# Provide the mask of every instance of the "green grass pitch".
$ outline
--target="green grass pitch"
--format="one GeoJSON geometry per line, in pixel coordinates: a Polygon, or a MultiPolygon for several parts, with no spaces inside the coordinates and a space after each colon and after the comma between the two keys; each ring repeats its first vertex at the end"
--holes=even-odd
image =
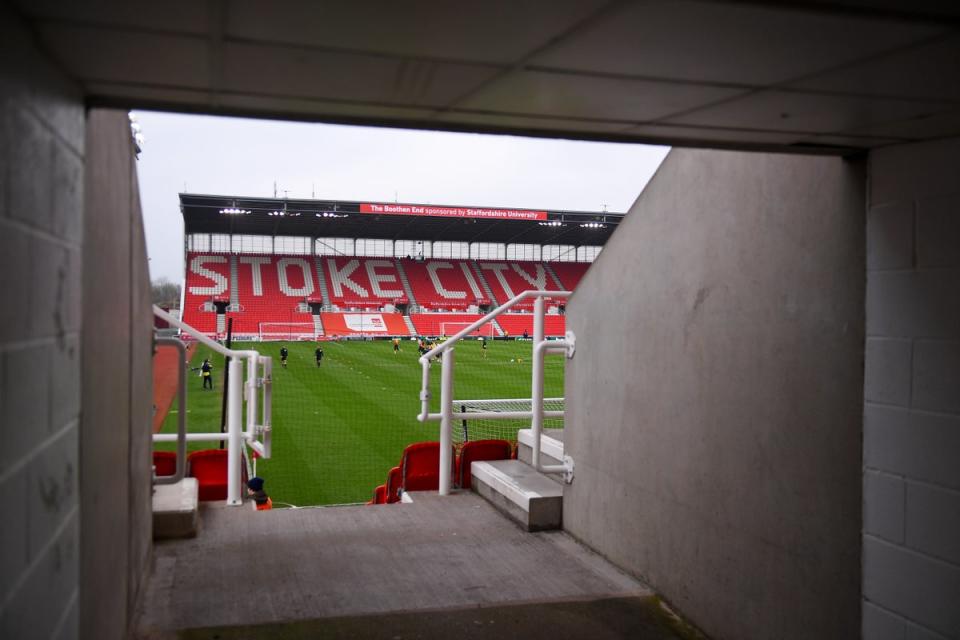
{"type": "MultiPolygon", "coordinates": [[[[279,365],[279,343],[234,343],[236,349],[255,349],[274,358],[272,459],[257,461],[257,474],[265,478],[267,490],[275,502],[303,506],[353,503],[369,501],[375,486],[384,483],[388,470],[399,463],[404,447],[413,442],[439,439],[439,422],[418,423],[421,370],[415,341],[404,340],[401,353],[394,355],[391,341],[322,342],[325,355],[321,367],[316,367],[313,342],[285,342],[290,352],[286,370],[279,365]]],[[[455,399],[530,398],[532,342],[488,341],[487,358],[482,358],[479,340],[462,341],[456,348],[455,399]]],[[[215,392],[201,391],[201,378],[191,371],[187,395],[188,427],[191,432],[219,432],[223,383],[223,359],[200,344],[190,365],[197,368],[206,356],[214,363],[215,392]]],[[[563,358],[549,355],[545,362],[545,397],[563,396],[563,358]]],[[[431,411],[439,411],[440,363],[434,363],[431,376],[431,411]]],[[[176,433],[176,400],[164,423],[163,433],[176,433]]],[[[189,443],[189,450],[216,448],[217,443],[189,443]]],[[[162,443],[155,448],[173,450],[173,444],[162,443]]]]}

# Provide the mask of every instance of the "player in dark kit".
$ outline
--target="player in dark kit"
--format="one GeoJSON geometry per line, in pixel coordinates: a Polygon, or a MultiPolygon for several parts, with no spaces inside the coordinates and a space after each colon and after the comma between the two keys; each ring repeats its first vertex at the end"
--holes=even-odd
{"type": "Polygon", "coordinates": [[[284,368],[288,367],[287,366],[288,350],[284,345],[280,350],[281,365],[284,368]]]}
{"type": "Polygon", "coordinates": [[[400,342],[399,338],[394,338],[393,341],[393,351],[395,355],[400,352],[400,342]]]}
{"type": "Polygon", "coordinates": [[[200,369],[203,382],[202,389],[213,389],[212,372],[212,365],[208,359],[204,359],[200,369]]]}
{"type": "Polygon", "coordinates": [[[487,342],[486,337],[482,337],[482,346],[481,344],[482,351],[482,357],[485,358],[487,357],[487,342]]]}
{"type": "Polygon", "coordinates": [[[316,367],[320,367],[324,354],[322,348],[319,344],[315,351],[316,363],[316,367]]]}

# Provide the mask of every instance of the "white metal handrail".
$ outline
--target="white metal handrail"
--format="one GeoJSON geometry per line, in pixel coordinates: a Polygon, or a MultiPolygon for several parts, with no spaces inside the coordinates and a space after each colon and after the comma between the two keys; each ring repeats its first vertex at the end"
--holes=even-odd
{"type": "Polygon", "coordinates": [[[575,338],[569,330],[564,340],[546,341],[544,335],[545,298],[570,297],[571,291],[528,290],[523,292],[471,324],[419,358],[422,368],[422,381],[420,394],[421,410],[417,419],[421,422],[440,420],[440,446],[439,495],[448,495],[451,489],[452,443],[452,426],[455,419],[463,418],[501,420],[530,418],[533,433],[532,464],[537,470],[546,473],[563,473],[568,482],[572,480],[573,460],[567,455],[562,465],[541,465],[540,460],[541,436],[544,418],[563,418],[564,411],[545,411],[543,403],[543,359],[548,351],[561,351],[572,357],[575,345],[575,338]],[[493,412],[454,412],[453,375],[455,364],[455,344],[474,331],[524,300],[534,298],[533,368],[531,383],[531,411],[493,412]],[[429,387],[431,359],[435,357],[441,357],[440,413],[429,413],[429,403],[431,396],[429,387]]]}
{"type": "MultiPolygon", "coordinates": [[[[153,306],[154,315],[191,336],[217,353],[231,358],[228,369],[229,377],[227,392],[227,433],[186,433],[185,441],[227,441],[228,460],[227,481],[227,505],[242,505],[241,470],[241,456],[244,443],[265,459],[271,456],[272,359],[254,350],[236,350],[228,348],[211,339],[195,328],[181,321],[157,306],[153,306]],[[246,403],[246,430],[242,428],[244,400],[246,403]],[[257,390],[262,390],[262,405],[258,422],[259,394],[257,390]],[[243,360],[247,361],[247,378],[244,382],[243,360]]],[[[153,434],[153,442],[176,441],[178,436],[171,434],[153,434]]]]}

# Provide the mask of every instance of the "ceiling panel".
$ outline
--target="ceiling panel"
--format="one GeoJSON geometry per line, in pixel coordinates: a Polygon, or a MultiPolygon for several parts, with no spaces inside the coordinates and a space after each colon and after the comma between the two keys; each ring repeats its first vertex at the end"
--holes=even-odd
{"type": "Polygon", "coordinates": [[[892,136],[918,140],[942,137],[960,136],[960,108],[926,117],[920,117],[853,128],[850,132],[859,135],[892,136]]]}
{"type": "Polygon", "coordinates": [[[528,71],[513,73],[485,88],[480,93],[455,106],[470,109],[518,114],[539,114],[561,117],[584,117],[601,120],[619,120],[627,123],[651,120],[679,111],[736,95],[740,91],[726,88],[588,76],[528,71]]]}
{"type": "Polygon", "coordinates": [[[647,137],[653,139],[693,142],[699,142],[708,141],[716,143],[745,143],[749,141],[758,144],[782,144],[787,145],[795,142],[802,136],[794,132],[762,131],[754,130],[723,129],[662,124],[644,124],[631,127],[622,131],[624,134],[647,137]]]}
{"type": "Polygon", "coordinates": [[[441,106],[478,85],[496,72],[493,67],[414,60],[406,60],[377,56],[281,47],[226,43],[224,49],[222,87],[232,91],[246,91],[260,95],[268,94],[335,99],[346,101],[364,101],[400,105],[422,105],[441,106]]]}
{"type": "Polygon", "coordinates": [[[525,55],[607,4],[608,0],[553,0],[548,3],[525,0],[487,0],[483,2],[451,2],[444,0],[337,2],[319,2],[308,0],[286,0],[269,2],[270,11],[265,11],[263,0],[242,0],[229,3],[227,34],[234,37],[376,52],[394,55],[509,63],[525,55]]]}
{"type": "Polygon", "coordinates": [[[530,64],[576,70],[760,86],[780,82],[832,67],[941,33],[942,29],[929,26],[773,9],[749,5],[671,0],[630,3],[617,13],[606,15],[591,26],[563,41],[532,60],[530,64]]]}
{"type": "Polygon", "coordinates": [[[706,126],[805,132],[813,134],[826,134],[846,131],[854,127],[938,113],[948,109],[950,105],[941,103],[799,93],[778,91],[759,91],[752,94],[700,110],[668,119],[670,123],[706,126]]]}
{"type": "Polygon", "coordinates": [[[913,48],[809,78],[790,86],[798,88],[882,96],[899,96],[960,101],[960,33],[927,45],[913,48]]]}
{"type": "Polygon", "coordinates": [[[142,34],[98,28],[78,27],[55,23],[40,26],[40,35],[45,45],[68,71],[82,80],[102,80],[140,84],[150,83],[166,86],[199,88],[208,86],[209,72],[208,48],[204,40],[194,37],[157,34],[142,34]]]}
{"type": "Polygon", "coordinates": [[[436,122],[467,124],[487,128],[499,128],[529,131],[541,131],[545,132],[570,131],[600,133],[615,133],[623,130],[625,125],[621,122],[595,121],[558,118],[550,118],[482,113],[463,111],[451,111],[442,113],[435,117],[436,122]]]}
{"type": "Polygon", "coordinates": [[[209,3],[192,0],[164,0],[160,2],[144,0],[76,0],[66,2],[62,0],[18,0],[17,4],[26,15],[36,18],[80,24],[87,24],[195,34],[205,33],[209,28],[208,11],[209,3]]]}

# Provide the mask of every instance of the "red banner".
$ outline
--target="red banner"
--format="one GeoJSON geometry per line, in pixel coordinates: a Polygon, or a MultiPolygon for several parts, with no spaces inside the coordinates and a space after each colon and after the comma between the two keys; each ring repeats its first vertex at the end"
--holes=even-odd
{"type": "Polygon", "coordinates": [[[429,216],[438,217],[477,218],[515,220],[547,220],[547,212],[526,210],[459,207],[449,207],[426,205],[390,204],[362,203],[360,207],[360,213],[383,215],[429,216]]]}

